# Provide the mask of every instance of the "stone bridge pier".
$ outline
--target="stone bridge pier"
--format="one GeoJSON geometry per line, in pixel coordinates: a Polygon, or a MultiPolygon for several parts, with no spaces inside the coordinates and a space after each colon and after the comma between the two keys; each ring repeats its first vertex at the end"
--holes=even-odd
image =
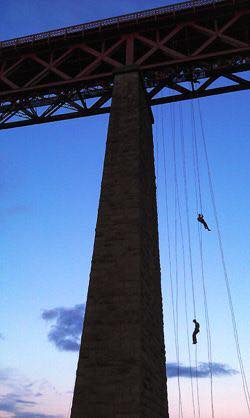
{"type": "Polygon", "coordinates": [[[153,115],[147,102],[144,86],[140,73],[136,67],[130,67],[115,74],[114,85],[101,189],[94,247],[84,323],[71,414],[71,418],[169,418],[168,410],[162,304],[158,233],[155,175],[152,131],[153,115]]]}

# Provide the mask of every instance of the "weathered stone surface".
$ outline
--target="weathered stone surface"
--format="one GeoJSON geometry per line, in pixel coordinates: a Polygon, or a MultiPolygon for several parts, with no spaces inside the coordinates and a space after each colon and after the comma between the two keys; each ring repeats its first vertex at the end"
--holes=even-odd
{"type": "Polygon", "coordinates": [[[146,102],[144,89],[138,71],[116,74],[112,103],[95,239],[86,310],[72,409],[70,418],[168,418],[166,378],[159,254],[155,180],[152,132],[152,114],[146,102]]]}

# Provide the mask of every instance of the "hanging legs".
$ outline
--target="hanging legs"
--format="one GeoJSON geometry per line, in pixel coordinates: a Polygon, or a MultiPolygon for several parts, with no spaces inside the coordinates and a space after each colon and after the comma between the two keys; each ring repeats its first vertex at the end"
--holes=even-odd
{"type": "Polygon", "coordinates": [[[195,328],[193,334],[192,333],[193,344],[197,344],[197,335],[200,331],[200,325],[194,318],[193,323],[195,324],[195,328]]]}

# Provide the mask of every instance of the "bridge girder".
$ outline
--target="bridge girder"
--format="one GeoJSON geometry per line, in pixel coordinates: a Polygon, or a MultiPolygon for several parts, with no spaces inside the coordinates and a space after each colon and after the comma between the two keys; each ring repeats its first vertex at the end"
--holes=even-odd
{"type": "Polygon", "coordinates": [[[147,88],[149,102],[153,105],[249,89],[250,83],[247,73],[250,69],[250,9],[249,2],[245,0],[196,0],[193,1],[116,18],[79,27],[69,28],[0,43],[0,129],[30,125],[106,113],[110,112],[110,101],[112,94],[114,72],[124,66],[133,65],[139,66],[147,88]]]}

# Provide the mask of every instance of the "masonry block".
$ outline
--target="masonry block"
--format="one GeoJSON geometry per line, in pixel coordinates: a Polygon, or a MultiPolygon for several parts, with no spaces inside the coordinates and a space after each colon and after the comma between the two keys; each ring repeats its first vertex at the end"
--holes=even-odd
{"type": "Polygon", "coordinates": [[[129,72],[117,73],[115,77],[108,134],[91,271],[81,345],[71,414],[71,418],[168,418],[168,411],[162,305],[155,179],[152,128],[152,114],[147,102],[144,88],[139,72],[134,70],[129,72]]]}

